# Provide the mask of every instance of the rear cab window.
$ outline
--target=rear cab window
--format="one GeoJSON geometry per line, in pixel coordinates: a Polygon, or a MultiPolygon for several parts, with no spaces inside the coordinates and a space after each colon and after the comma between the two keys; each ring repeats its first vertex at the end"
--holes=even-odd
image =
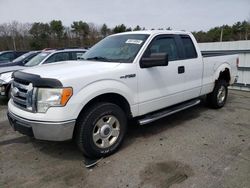
{"type": "Polygon", "coordinates": [[[180,35],[180,39],[181,39],[183,45],[184,55],[184,59],[189,59],[196,58],[198,57],[196,49],[191,38],[189,37],[191,36],[185,35],[180,35]]]}

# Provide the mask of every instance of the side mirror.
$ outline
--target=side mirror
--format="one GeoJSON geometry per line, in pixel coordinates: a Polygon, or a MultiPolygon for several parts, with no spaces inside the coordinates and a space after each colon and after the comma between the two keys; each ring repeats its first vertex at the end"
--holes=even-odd
{"type": "Polygon", "coordinates": [[[158,66],[167,66],[168,64],[168,54],[166,53],[153,53],[149,56],[151,57],[142,57],[142,59],[140,61],[140,67],[143,68],[148,68],[158,66]]]}

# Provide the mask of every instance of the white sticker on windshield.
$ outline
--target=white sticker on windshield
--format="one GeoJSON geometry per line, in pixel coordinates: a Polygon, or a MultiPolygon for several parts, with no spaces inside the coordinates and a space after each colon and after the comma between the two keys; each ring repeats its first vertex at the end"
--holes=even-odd
{"type": "Polygon", "coordinates": [[[143,41],[141,40],[133,39],[129,39],[124,43],[132,44],[136,44],[140,45],[143,41]]]}

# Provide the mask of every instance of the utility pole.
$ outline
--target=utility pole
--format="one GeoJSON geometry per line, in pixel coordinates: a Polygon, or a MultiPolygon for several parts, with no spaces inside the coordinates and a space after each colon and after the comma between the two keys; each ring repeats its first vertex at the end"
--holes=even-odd
{"type": "Polygon", "coordinates": [[[222,42],[223,38],[223,28],[222,26],[220,38],[220,42],[222,42]]]}
{"type": "Polygon", "coordinates": [[[14,49],[16,52],[16,45],[15,40],[15,36],[12,36],[13,44],[14,49]]]}

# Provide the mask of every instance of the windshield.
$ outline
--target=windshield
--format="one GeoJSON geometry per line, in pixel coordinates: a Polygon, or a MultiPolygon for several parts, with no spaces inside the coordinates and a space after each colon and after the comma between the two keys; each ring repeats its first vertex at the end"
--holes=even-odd
{"type": "Polygon", "coordinates": [[[148,37],[150,35],[142,34],[125,34],[123,35],[114,35],[106,38],[99,42],[83,55],[83,58],[86,60],[100,61],[109,62],[114,62],[129,63],[133,62],[134,59],[142,46],[148,37]]]}
{"type": "Polygon", "coordinates": [[[29,53],[26,53],[13,60],[14,63],[22,61],[28,57],[32,52],[27,52],[29,53]]]}
{"type": "Polygon", "coordinates": [[[30,67],[38,65],[52,52],[42,52],[40,53],[34,57],[24,65],[27,67],[30,67]]]}

